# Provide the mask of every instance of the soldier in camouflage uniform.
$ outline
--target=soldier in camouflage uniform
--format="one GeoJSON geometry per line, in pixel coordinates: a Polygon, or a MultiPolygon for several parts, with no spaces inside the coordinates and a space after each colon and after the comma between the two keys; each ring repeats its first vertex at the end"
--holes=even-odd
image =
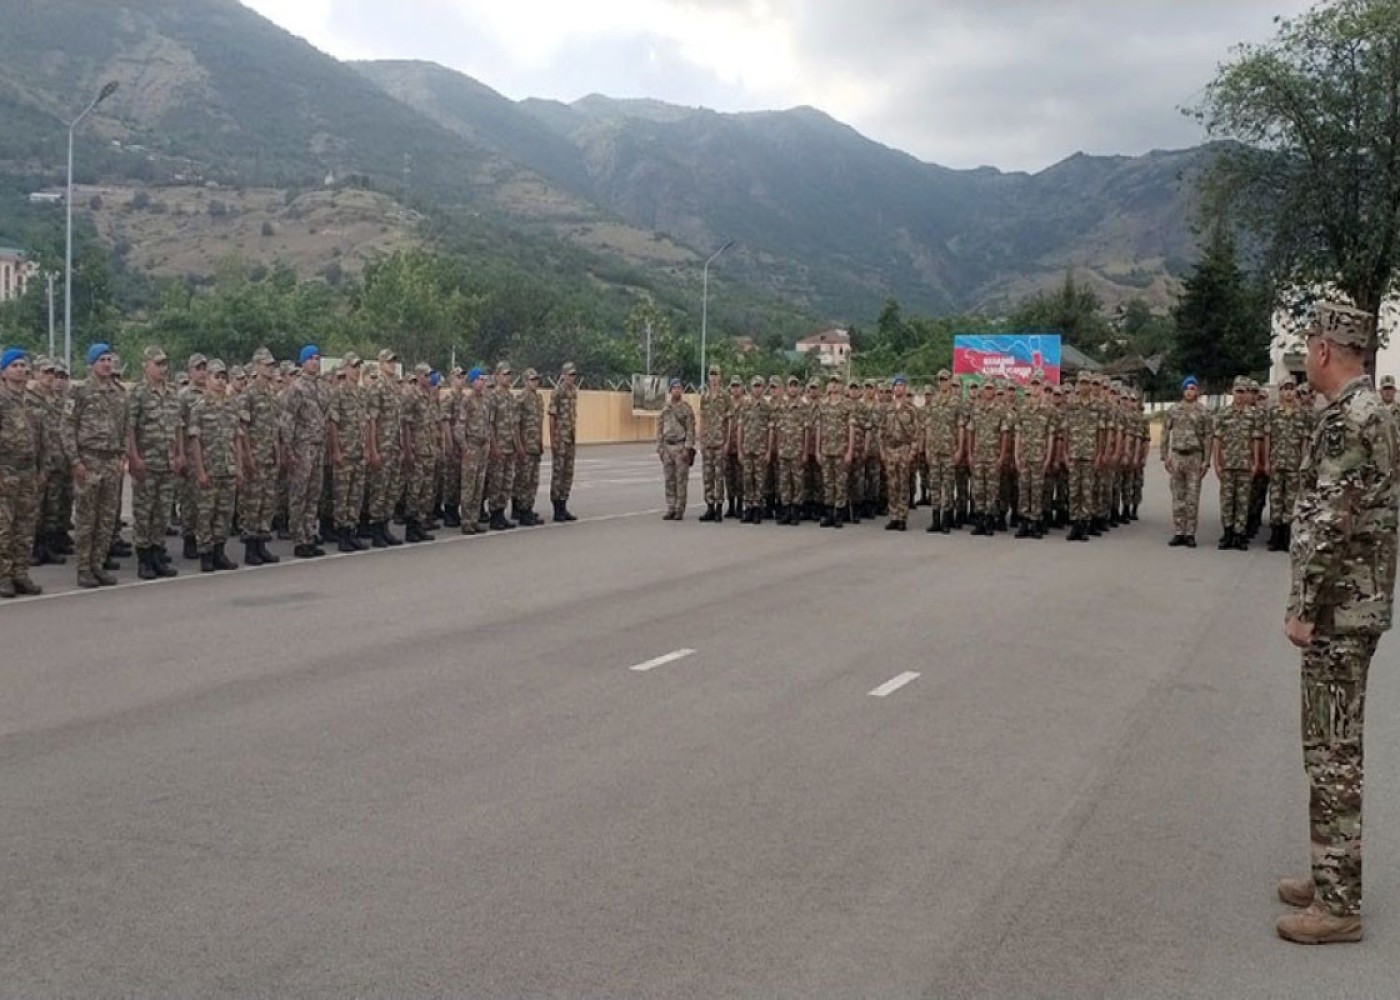
{"type": "Polygon", "coordinates": [[[1381,400],[1387,409],[1396,420],[1400,422],[1400,398],[1397,398],[1396,381],[1394,375],[1386,375],[1381,377],[1379,385],[1381,400]]]}
{"type": "Polygon", "coordinates": [[[1195,537],[1198,523],[1201,482],[1208,471],[1215,436],[1210,416],[1198,399],[1199,389],[1195,376],[1188,376],[1182,383],[1183,399],[1168,410],[1164,417],[1161,436],[1160,455],[1169,479],[1174,527],[1170,547],[1196,547],[1195,537]]]}
{"type": "MultiPolygon", "coordinates": [[[[368,458],[366,517],[369,523],[371,544],[375,549],[402,545],[402,539],[392,534],[389,524],[402,489],[402,481],[405,458],[404,430],[402,425],[403,395],[399,388],[396,364],[398,357],[390,348],[379,351],[377,377],[371,379],[367,388],[366,415],[369,425],[366,441],[373,440],[375,448],[368,458]]],[[[475,523],[476,511],[463,511],[463,522],[475,523]]]]}
{"type": "Polygon", "coordinates": [[[571,361],[563,365],[559,382],[552,392],[548,408],[552,460],[551,471],[551,498],[554,522],[567,522],[576,520],[575,516],[567,510],[567,503],[572,489],[576,449],[577,407],[578,396],[576,367],[571,361]]]}
{"type": "Polygon", "coordinates": [[[772,445],[771,432],[771,407],[763,393],[764,383],[762,376],[754,376],[749,394],[737,410],[738,430],[738,446],[743,465],[743,494],[745,506],[742,518],[743,523],[756,524],[762,520],[763,490],[767,464],[772,445]]]}
{"type": "Polygon", "coordinates": [[[955,467],[962,445],[961,409],[956,398],[955,384],[949,371],[941,370],[937,376],[937,391],[926,404],[923,413],[923,437],[921,450],[925,458],[930,490],[930,500],[933,510],[928,532],[949,534],[953,528],[955,467]]]}
{"type": "Polygon", "coordinates": [[[978,400],[972,410],[967,426],[967,448],[970,459],[974,536],[992,536],[997,528],[996,513],[1000,483],[1000,471],[1007,459],[1008,420],[1003,408],[996,402],[995,385],[989,380],[982,383],[978,400]]]}
{"type": "Polygon", "coordinates": [[[362,551],[370,546],[356,537],[356,529],[362,509],[366,478],[367,418],[366,393],[359,384],[362,362],[354,352],[346,352],[338,369],[327,412],[327,448],[332,480],[332,519],[338,551],[345,553],[362,551]]]}
{"type": "Polygon", "coordinates": [[[75,506],[76,537],[75,554],[78,587],[115,586],[118,580],[107,572],[107,555],[121,502],[120,487],[122,461],[127,445],[127,409],[125,391],[113,375],[113,354],[109,346],[101,342],[90,347],[87,356],[89,371],[86,382],[73,390],[66,408],[65,449],[73,458],[72,466],[76,489],[75,506]]]}
{"type": "Polygon", "coordinates": [[[656,436],[657,452],[663,467],[664,490],[667,510],[662,520],[682,521],[687,503],[688,480],[695,447],[695,411],[684,398],[681,379],[672,377],[669,382],[669,398],[658,416],[656,436]]]}
{"type": "Polygon", "coordinates": [[[490,398],[492,437],[486,489],[490,511],[490,526],[492,530],[505,530],[517,526],[505,516],[506,505],[512,492],[516,459],[521,450],[517,432],[516,401],[511,389],[512,373],[509,363],[502,361],[496,365],[496,386],[490,398]]]}
{"type": "Polygon", "coordinates": [[[1046,523],[1054,527],[1061,527],[1069,523],[1069,501],[1068,468],[1065,451],[1064,425],[1069,393],[1065,386],[1055,385],[1048,390],[1053,411],[1055,440],[1050,470],[1047,480],[1047,500],[1046,523]]]}
{"type": "Polygon", "coordinates": [[[516,521],[523,526],[537,526],[545,522],[533,512],[538,490],[543,441],[544,401],[538,390],[539,376],[535,369],[531,368],[524,372],[524,386],[516,404],[517,434],[523,452],[517,458],[512,504],[516,521]]]}
{"type": "Polygon", "coordinates": [[[317,514],[322,485],[329,395],[320,377],[321,361],[319,351],[313,344],[301,348],[299,356],[300,374],[291,379],[283,399],[284,431],[288,469],[288,530],[294,545],[294,554],[303,559],[326,554],[315,542],[317,514]]]}
{"type": "Polygon", "coordinates": [[[1138,441],[1137,456],[1131,479],[1131,486],[1129,519],[1134,522],[1139,519],[1139,508],[1142,502],[1144,493],[1146,464],[1151,448],[1151,421],[1143,406],[1144,397],[1141,389],[1133,391],[1131,402],[1133,425],[1138,441]]]}
{"type": "Polygon", "coordinates": [[[1017,469],[1020,521],[1016,538],[1044,537],[1045,488],[1048,471],[1054,457],[1056,417],[1045,397],[1042,377],[1033,373],[1030,382],[1030,392],[1017,420],[1014,432],[1014,463],[1017,469]]]}
{"type": "Polygon", "coordinates": [[[847,471],[854,457],[854,441],[856,432],[848,403],[843,393],[840,376],[833,375],[828,378],[826,397],[817,405],[814,446],[821,465],[821,478],[823,486],[823,515],[820,523],[822,527],[842,527],[842,514],[847,506],[847,471]]]}
{"type": "Polygon", "coordinates": [[[28,572],[36,534],[40,485],[45,469],[43,412],[27,394],[29,364],[25,351],[12,347],[0,354],[0,598],[13,598],[20,595],[37,595],[43,592],[30,577],[28,572]]]}
{"type": "Polygon", "coordinates": [[[783,525],[800,525],[798,505],[803,493],[808,441],[807,405],[801,394],[801,384],[795,376],[790,376],[787,383],[787,396],[774,404],[772,419],[779,499],[776,517],[777,523],[783,525]]]}
{"type": "Polygon", "coordinates": [[[439,391],[438,398],[442,429],[441,437],[442,443],[438,461],[437,508],[440,512],[443,527],[461,527],[463,515],[459,510],[461,487],[460,452],[450,444],[455,438],[455,429],[451,424],[460,409],[459,403],[466,390],[464,386],[464,370],[459,366],[455,366],[445,381],[447,387],[439,391]]]}
{"type": "Polygon", "coordinates": [[[1074,397],[1067,404],[1064,416],[1064,443],[1063,452],[1068,468],[1071,531],[1067,537],[1067,541],[1089,541],[1093,512],[1094,468],[1102,462],[1104,442],[1103,428],[1104,418],[1102,412],[1092,399],[1092,383],[1088,378],[1080,377],[1074,397]]]}
{"type": "Polygon", "coordinates": [[[1267,549],[1271,551],[1288,551],[1294,504],[1296,500],[1304,452],[1311,433],[1310,421],[1298,403],[1294,381],[1289,375],[1279,383],[1280,402],[1269,410],[1264,445],[1269,491],[1268,497],[1271,531],[1267,549]]]}
{"type": "Polygon", "coordinates": [[[726,448],[724,458],[725,491],[727,498],[725,516],[737,519],[743,515],[743,465],[738,445],[739,437],[738,429],[739,411],[745,398],[742,380],[736,375],[729,380],[729,407],[726,418],[726,448]]]}
{"type": "MultiPolygon", "coordinates": [[[[197,487],[194,482],[193,475],[187,464],[177,495],[181,523],[184,559],[198,559],[197,543],[195,539],[197,519],[196,508],[197,487]]],[[[187,361],[187,371],[188,383],[178,391],[180,405],[181,435],[186,436],[190,411],[194,403],[203,392],[208,380],[208,360],[202,353],[193,353],[187,361]]]]}
{"type": "Polygon", "coordinates": [[[66,564],[64,553],[72,550],[66,539],[66,521],[71,504],[64,506],[71,479],[62,441],[64,399],[59,390],[57,372],[61,363],[46,357],[35,358],[32,367],[34,377],[27,391],[29,400],[40,414],[44,441],[43,454],[44,468],[40,477],[40,491],[36,501],[36,526],[33,565],[66,564]]]}
{"type": "Polygon", "coordinates": [[[263,346],[254,352],[251,363],[252,379],[246,390],[237,396],[236,405],[239,422],[239,448],[244,470],[239,496],[237,527],[245,548],[245,564],[252,566],[281,562],[266,547],[272,536],[272,523],[276,511],[280,471],[286,463],[283,449],[281,403],[273,377],[275,362],[270,351],[263,346]]]}
{"type": "Polygon", "coordinates": [[[456,446],[461,456],[462,477],[461,486],[462,534],[477,534],[481,530],[476,514],[482,506],[489,458],[490,436],[490,415],[488,401],[485,395],[486,375],[480,368],[474,368],[467,374],[467,391],[458,399],[456,419],[452,423],[456,446]]]}
{"type": "Polygon", "coordinates": [[[881,420],[879,436],[887,482],[890,519],[885,526],[886,530],[906,531],[907,526],[910,465],[914,449],[918,445],[921,431],[921,422],[918,412],[907,396],[907,380],[901,375],[896,375],[892,383],[892,399],[881,420]]]}
{"type": "Polygon", "coordinates": [[[849,519],[851,523],[858,525],[865,509],[866,484],[865,480],[868,434],[867,419],[859,382],[852,380],[847,385],[846,401],[852,433],[852,456],[847,473],[847,488],[849,519]]]}
{"type": "Polygon", "coordinates": [[[1220,505],[1223,534],[1217,547],[1222,550],[1233,549],[1245,552],[1249,546],[1247,530],[1249,493],[1257,465],[1258,451],[1264,434],[1249,405],[1250,393],[1248,378],[1240,377],[1235,379],[1231,405],[1215,418],[1213,464],[1220,486],[1220,505]]]}
{"type": "Polygon", "coordinates": [[[700,446],[702,458],[702,480],[706,510],[698,520],[705,522],[722,522],[724,517],[724,496],[725,488],[724,465],[730,429],[729,416],[732,405],[730,396],[721,385],[721,369],[717,366],[710,366],[707,375],[707,384],[700,400],[700,446]]]}
{"type": "MultiPolygon", "coordinates": [[[[822,400],[821,383],[816,377],[811,377],[806,384],[806,394],[800,398],[800,406],[805,432],[804,454],[801,463],[798,518],[797,523],[804,519],[817,520],[820,516],[818,512],[823,503],[824,492],[821,461],[816,449],[817,423],[822,400]]],[[[849,488],[847,494],[849,506],[849,488]]]]}
{"type": "Polygon", "coordinates": [[[238,565],[227,557],[225,546],[231,529],[240,464],[237,440],[239,425],[238,409],[229,389],[229,375],[226,365],[219,358],[208,361],[209,378],[204,391],[192,406],[186,431],[192,477],[197,487],[196,530],[201,572],[238,569],[238,565]]]}
{"type": "Polygon", "coordinates": [[[403,417],[406,430],[406,447],[404,465],[405,492],[406,542],[415,543],[434,540],[425,527],[431,518],[435,499],[437,465],[441,440],[441,416],[438,404],[438,394],[431,384],[432,369],[428,364],[419,362],[414,368],[414,378],[404,398],[403,417]]]}
{"type": "Polygon", "coordinates": [[[138,577],[145,580],[177,576],[177,571],[168,563],[164,549],[165,531],[172,515],[177,487],[186,468],[179,397],[168,381],[168,357],[160,347],[150,346],[143,353],[144,381],[129,393],[127,457],[132,481],[133,539],[139,563],[138,577]]]}
{"type": "Polygon", "coordinates": [[[1391,627],[1397,552],[1397,445],[1395,421],[1369,383],[1363,361],[1373,342],[1372,317],[1358,310],[1323,303],[1307,333],[1307,378],[1328,401],[1305,460],[1290,552],[1292,576],[1285,623],[1286,637],[1302,651],[1302,746],[1309,786],[1311,878],[1282,879],[1278,888],[1282,901],[1305,909],[1278,919],[1276,931],[1287,940],[1310,945],[1361,940],[1364,707],[1369,668],[1381,635],[1391,627]]]}

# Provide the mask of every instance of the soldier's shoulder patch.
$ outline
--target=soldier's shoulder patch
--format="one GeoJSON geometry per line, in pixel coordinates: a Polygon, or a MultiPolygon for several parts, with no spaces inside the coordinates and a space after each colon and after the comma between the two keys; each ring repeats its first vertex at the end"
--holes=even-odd
{"type": "Polygon", "coordinates": [[[1321,443],[1323,454],[1330,458],[1338,458],[1346,451],[1346,428],[1342,422],[1334,420],[1326,423],[1321,430],[1321,443]]]}

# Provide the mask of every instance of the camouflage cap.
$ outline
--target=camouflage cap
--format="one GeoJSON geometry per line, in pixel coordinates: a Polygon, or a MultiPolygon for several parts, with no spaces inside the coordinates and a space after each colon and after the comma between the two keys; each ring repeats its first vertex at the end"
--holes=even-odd
{"type": "Polygon", "coordinates": [[[208,365],[208,359],[201,353],[195,353],[190,355],[187,364],[187,369],[192,370],[198,367],[208,365]]]}
{"type": "Polygon", "coordinates": [[[523,374],[523,378],[526,380],[538,379],[538,372],[533,368],[527,368],[523,374]]]}
{"type": "Polygon", "coordinates": [[[765,380],[763,376],[759,375],[754,375],[750,382],[750,387],[761,387],[765,385],[765,380]]]}
{"type": "Polygon", "coordinates": [[[774,388],[781,387],[781,381],[778,375],[773,375],[768,380],[768,386],[774,388]]]}
{"type": "Polygon", "coordinates": [[[1035,385],[1043,384],[1043,375],[1038,370],[1032,372],[1029,379],[1030,384],[1037,384],[1035,385]]]}
{"type": "Polygon", "coordinates": [[[743,380],[737,375],[732,375],[728,383],[731,388],[736,387],[743,387],[743,380]]]}
{"type": "Polygon", "coordinates": [[[815,377],[810,377],[806,384],[806,388],[810,390],[820,389],[820,381],[815,377]]]}
{"type": "Polygon", "coordinates": [[[790,375],[787,380],[787,385],[791,386],[796,385],[801,385],[801,380],[795,375],[790,375]]]}
{"type": "Polygon", "coordinates": [[[499,361],[495,368],[496,374],[512,375],[512,371],[510,363],[507,361],[499,361]]]}
{"type": "Polygon", "coordinates": [[[952,375],[950,371],[946,369],[940,369],[936,377],[938,381],[949,381],[952,379],[952,375]]]}
{"type": "Polygon", "coordinates": [[[1364,311],[1337,303],[1323,302],[1316,306],[1314,323],[1307,330],[1307,336],[1318,336],[1344,346],[1365,349],[1371,346],[1374,336],[1373,317],[1364,311]]]}
{"type": "Polygon", "coordinates": [[[357,354],[352,351],[348,351],[342,356],[341,363],[343,367],[357,367],[361,364],[361,360],[357,354]]]}
{"type": "Polygon", "coordinates": [[[1380,388],[1396,388],[1396,378],[1392,375],[1384,375],[1380,380],[1380,388]]]}
{"type": "Polygon", "coordinates": [[[860,389],[861,385],[860,380],[853,379],[849,381],[847,388],[850,389],[860,389]]]}
{"type": "Polygon", "coordinates": [[[62,358],[53,358],[53,370],[58,374],[66,376],[69,374],[68,364],[62,358]]]}
{"type": "Polygon", "coordinates": [[[39,355],[34,359],[33,366],[36,371],[41,372],[50,372],[57,371],[56,360],[46,355],[39,355]]]}
{"type": "Polygon", "coordinates": [[[565,362],[560,370],[562,375],[574,374],[577,372],[577,368],[573,362],[565,362]]]}
{"type": "Polygon", "coordinates": [[[722,374],[720,366],[716,365],[710,365],[708,368],[708,375],[718,376],[722,374]]]}
{"type": "Polygon", "coordinates": [[[419,362],[414,367],[414,373],[419,374],[426,375],[431,373],[432,369],[428,363],[424,362],[419,362]]]}
{"type": "Polygon", "coordinates": [[[235,365],[230,368],[229,373],[231,378],[237,380],[246,378],[246,371],[240,366],[235,365]]]}
{"type": "Polygon", "coordinates": [[[227,373],[227,367],[221,359],[216,358],[207,362],[209,374],[227,373]]]}
{"type": "Polygon", "coordinates": [[[265,347],[260,347],[253,352],[251,360],[253,364],[271,364],[275,363],[275,359],[271,351],[265,347]]]}
{"type": "Polygon", "coordinates": [[[1237,376],[1233,382],[1232,388],[1233,392],[1248,392],[1250,389],[1249,379],[1244,376],[1237,376]]]}
{"type": "Polygon", "coordinates": [[[156,363],[168,361],[168,357],[165,351],[158,346],[152,345],[146,347],[143,352],[143,359],[147,361],[157,362],[156,363]]]}
{"type": "Polygon", "coordinates": [[[1281,390],[1285,388],[1293,388],[1296,386],[1296,382],[1294,378],[1291,374],[1286,374],[1278,381],[1278,388],[1281,390]]]}
{"type": "Polygon", "coordinates": [[[864,388],[868,389],[877,388],[878,384],[877,380],[868,377],[864,382],[864,388]]]}
{"type": "Polygon", "coordinates": [[[380,349],[377,356],[379,362],[388,362],[390,363],[398,361],[398,355],[390,348],[380,349]]]}

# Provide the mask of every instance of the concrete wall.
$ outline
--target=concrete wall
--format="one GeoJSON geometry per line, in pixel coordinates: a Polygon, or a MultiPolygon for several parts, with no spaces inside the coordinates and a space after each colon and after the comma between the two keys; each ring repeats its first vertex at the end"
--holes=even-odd
{"type": "MultiPolygon", "coordinates": [[[[645,442],[654,441],[656,432],[656,417],[651,415],[637,416],[633,414],[631,393],[593,390],[579,390],[577,442],[583,444],[645,442]]],[[[687,400],[699,416],[699,397],[688,394],[687,400]]],[[[546,422],[545,433],[548,442],[548,426],[546,422]]]]}

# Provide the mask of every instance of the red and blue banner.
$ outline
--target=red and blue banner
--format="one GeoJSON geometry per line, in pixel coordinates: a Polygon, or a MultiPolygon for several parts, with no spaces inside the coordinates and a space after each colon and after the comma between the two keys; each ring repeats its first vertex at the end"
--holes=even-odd
{"type": "Polygon", "coordinates": [[[1029,383],[1033,373],[1038,372],[1046,384],[1059,384],[1061,380],[1061,337],[1057,334],[1015,334],[1011,335],[954,335],[954,374],[960,376],[973,375],[983,378],[1003,378],[1022,385],[1029,383]]]}

